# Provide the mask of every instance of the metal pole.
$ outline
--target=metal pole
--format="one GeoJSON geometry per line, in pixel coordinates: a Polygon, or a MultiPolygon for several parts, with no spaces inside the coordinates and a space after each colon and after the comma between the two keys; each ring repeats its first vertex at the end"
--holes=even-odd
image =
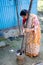
{"type": "Polygon", "coordinates": [[[16,0],[15,0],[16,8],[17,18],[18,22],[19,34],[20,35],[21,34],[20,25],[19,17],[18,10],[18,0],[17,1],[16,3],[16,0]]]}

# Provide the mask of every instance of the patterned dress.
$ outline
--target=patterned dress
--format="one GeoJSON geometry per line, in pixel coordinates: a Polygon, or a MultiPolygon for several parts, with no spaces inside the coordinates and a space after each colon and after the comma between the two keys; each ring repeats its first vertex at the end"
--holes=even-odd
{"type": "Polygon", "coordinates": [[[41,35],[40,24],[38,19],[36,15],[32,14],[31,13],[30,18],[28,24],[27,28],[28,27],[30,29],[34,28],[34,31],[29,32],[27,33],[27,37],[25,36],[27,38],[26,47],[26,55],[31,56],[29,57],[38,56],[40,48],[40,41],[41,35]]]}

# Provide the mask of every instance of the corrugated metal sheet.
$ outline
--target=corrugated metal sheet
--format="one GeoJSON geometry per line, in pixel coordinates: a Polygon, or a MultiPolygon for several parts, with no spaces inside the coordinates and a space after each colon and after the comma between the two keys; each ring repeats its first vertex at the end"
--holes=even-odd
{"type": "MultiPolygon", "coordinates": [[[[18,25],[17,21],[16,10],[16,6],[14,2],[14,0],[0,0],[0,29],[5,29],[10,27],[17,26],[18,25]]],[[[18,0],[18,13],[20,14],[20,11],[23,9],[28,9],[29,4],[30,0],[18,0]]],[[[32,8],[31,13],[37,14],[37,0],[34,0],[33,3],[33,4],[32,8]]],[[[19,14],[20,19],[20,23],[21,25],[21,21],[22,21],[20,16],[19,14]]],[[[17,1],[17,0],[16,0],[16,1],[17,1]]]]}

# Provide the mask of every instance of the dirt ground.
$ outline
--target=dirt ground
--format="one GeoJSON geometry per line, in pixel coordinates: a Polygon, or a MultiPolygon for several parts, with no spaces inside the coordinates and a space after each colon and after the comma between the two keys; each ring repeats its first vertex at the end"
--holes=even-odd
{"type": "MultiPolygon", "coordinates": [[[[13,41],[7,40],[6,39],[6,43],[8,43],[10,45],[3,48],[0,48],[0,65],[20,65],[22,64],[18,64],[20,63],[16,61],[16,50],[20,48],[22,42],[22,38],[18,38],[20,39],[14,39],[13,41]]],[[[40,51],[40,55],[39,56],[35,58],[31,58],[27,56],[25,56],[25,57],[26,61],[25,59],[24,64],[21,65],[32,65],[33,63],[42,62],[43,62],[43,34],[42,32],[41,38],[41,42],[40,51]]]]}

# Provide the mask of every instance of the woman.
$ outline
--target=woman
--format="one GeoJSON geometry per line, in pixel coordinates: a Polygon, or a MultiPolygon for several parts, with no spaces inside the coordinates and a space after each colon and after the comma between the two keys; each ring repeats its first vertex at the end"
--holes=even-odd
{"type": "Polygon", "coordinates": [[[28,11],[27,10],[23,10],[20,12],[20,16],[22,16],[23,20],[23,28],[24,34],[27,39],[26,46],[26,55],[30,56],[31,57],[35,57],[39,55],[40,45],[40,38],[41,36],[40,25],[39,21],[36,15],[34,14],[30,14],[29,20],[28,17],[28,11]],[[26,22],[28,19],[28,24],[26,29],[26,22]],[[26,36],[26,34],[27,34],[27,35],[26,36]]]}

